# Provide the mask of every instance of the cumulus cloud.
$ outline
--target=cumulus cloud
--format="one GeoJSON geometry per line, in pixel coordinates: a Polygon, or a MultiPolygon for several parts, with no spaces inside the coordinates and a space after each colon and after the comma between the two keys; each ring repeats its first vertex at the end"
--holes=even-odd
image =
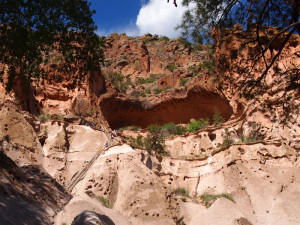
{"type": "Polygon", "coordinates": [[[141,36],[146,33],[156,34],[161,35],[167,36],[171,38],[177,37],[180,35],[180,31],[174,29],[181,21],[184,11],[187,9],[181,5],[182,0],[177,1],[179,7],[175,7],[172,3],[172,0],[168,4],[166,0],[151,0],[141,8],[137,18],[136,24],[139,30],[141,36]]]}
{"type": "Polygon", "coordinates": [[[133,37],[140,35],[139,29],[138,28],[135,24],[134,22],[129,22],[131,23],[126,26],[112,27],[111,29],[107,30],[101,29],[103,30],[98,30],[96,33],[100,36],[108,36],[113,33],[126,33],[126,35],[133,37]]]}

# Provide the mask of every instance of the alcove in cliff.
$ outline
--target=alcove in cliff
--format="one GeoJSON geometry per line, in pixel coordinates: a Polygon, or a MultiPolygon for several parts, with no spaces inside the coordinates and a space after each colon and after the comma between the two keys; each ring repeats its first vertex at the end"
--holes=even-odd
{"type": "Polygon", "coordinates": [[[151,124],[157,124],[161,125],[167,123],[172,122],[176,124],[185,123],[189,123],[191,119],[209,118],[212,123],[213,115],[216,107],[220,112],[221,114],[227,121],[233,113],[232,107],[231,107],[226,99],[213,92],[203,91],[197,92],[190,92],[186,98],[182,99],[175,99],[162,102],[154,106],[148,105],[139,101],[125,100],[117,98],[109,98],[101,100],[101,108],[104,116],[112,129],[128,126],[138,126],[144,128],[151,124]]]}

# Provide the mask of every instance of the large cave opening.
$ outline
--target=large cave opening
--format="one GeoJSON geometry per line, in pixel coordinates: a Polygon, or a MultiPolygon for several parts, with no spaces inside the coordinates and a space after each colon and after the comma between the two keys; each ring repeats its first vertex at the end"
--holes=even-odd
{"type": "Polygon", "coordinates": [[[151,124],[157,124],[161,125],[167,123],[172,122],[176,124],[185,123],[189,123],[191,119],[209,118],[212,123],[213,115],[216,107],[220,111],[221,115],[227,120],[232,116],[233,111],[227,100],[215,93],[201,90],[197,92],[190,92],[186,98],[182,99],[175,99],[161,102],[153,107],[146,106],[138,101],[123,100],[116,98],[103,99],[101,102],[101,108],[104,116],[112,129],[116,129],[127,126],[136,126],[144,128],[151,124]]]}

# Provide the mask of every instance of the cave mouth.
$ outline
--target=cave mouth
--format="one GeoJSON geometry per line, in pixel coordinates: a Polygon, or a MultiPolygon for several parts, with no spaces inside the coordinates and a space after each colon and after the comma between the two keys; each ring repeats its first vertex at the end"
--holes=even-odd
{"type": "Polygon", "coordinates": [[[137,126],[145,129],[148,125],[155,124],[161,125],[172,122],[176,124],[185,124],[189,123],[191,119],[209,118],[211,123],[216,108],[219,110],[223,118],[227,121],[233,113],[233,110],[226,99],[215,93],[201,90],[197,92],[190,92],[186,98],[182,99],[175,99],[162,102],[152,107],[146,106],[138,101],[134,102],[129,100],[124,100],[116,98],[111,98],[103,99],[100,104],[103,114],[112,129],[116,129],[128,126],[137,126]]]}

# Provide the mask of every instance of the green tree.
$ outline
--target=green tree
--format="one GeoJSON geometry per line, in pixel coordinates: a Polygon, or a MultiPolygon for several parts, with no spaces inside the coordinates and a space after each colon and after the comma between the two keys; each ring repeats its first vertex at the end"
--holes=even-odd
{"type": "MultiPolygon", "coordinates": [[[[176,28],[181,29],[183,37],[191,37],[196,41],[202,40],[210,41],[210,34],[213,27],[224,28],[228,28],[237,23],[241,24],[243,28],[253,30],[253,36],[246,41],[257,46],[253,57],[248,57],[251,62],[251,67],[248,73],[247,78],[241,86],[245,91],[244,91],[248,97],[255,88],[261,86],[267,74],[281,54],[283,49],[291,38],[294,33],[300,34],[300,23],[299,19],[300,11],[300,0],[292,0],[288,1],[278,0],[244,0],[240,1],[236,0],[183,0],[182,4],[185,6],[190,6],[183,16],[182,23],[176,28]],[[262,61],[264,64],[264,68],[259,77],[254,78],[253,71],[256,65],[262,61]],[[268,34],[267,39],[265,34],[270,26],[279,28],[272,34],[268,34]],[[276,53],[268,56],[269,52],[273,53],[273,45],[277,45],[276,53]]],[[[296,67],[278,74],[288,80],[286,91],[292,88],[300,89],[300,80],[299,65],[294,66],[296,67]]],[[[262,86],[260,90],[264,90],[262,86]]]]}
{"type": "Polygon", "coordinates": [[[165,135],[163,127],[156,124],[152,125],[150,125],[147,127],[148,135],[147,133],[147,138],[145,138],[145,146],[148,151],[154,150],[156,152],[160,154],[163,154],[165,151],[165,146],[164,139],[165,135]]]}
{"type": "Polygon", "coordinates": [[[65,74],[76,74],[74,83],[82,81],[87,74],[99,70],[101,61],[103,61],[103,53],[102,49],[103,43],[95,33],[96,27],[91,16],[96,12],[90,9],[90,3],[86,0],[0,0],[1,7],[0,12],[0,62],[2,65],[0,68],[0,81],[6,85],[6,90],[10,92],[16,79],[21,80],[25,86],[31,83],[32,78],[45,78],[47,74],[45,68],[51,58],[51,53],[62,57],[62,62],[58,67],[56,80],[68,79],[65,74]],[[7,73],[7,76],[3,76],[7,73]]]}

